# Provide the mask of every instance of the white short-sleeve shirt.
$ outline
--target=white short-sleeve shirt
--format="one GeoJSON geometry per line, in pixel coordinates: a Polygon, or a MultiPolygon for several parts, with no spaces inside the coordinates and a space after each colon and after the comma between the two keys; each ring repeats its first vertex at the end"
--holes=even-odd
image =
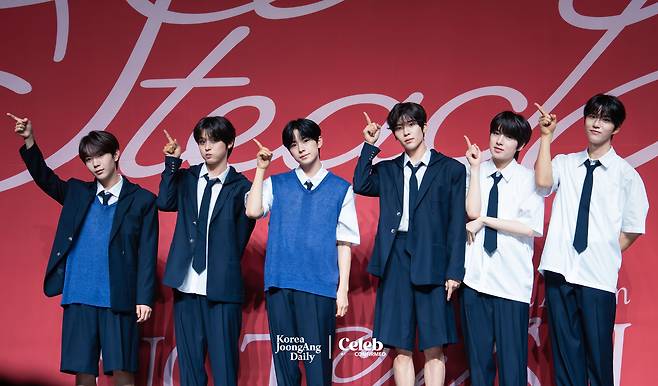
{"type": "Polygon", "coordinates": [[[611,148],[604,156],[599,159],[602,165],[594,169],[592,193],[589,212],[587,248],[580,254],[573,247],[573,243],[581,193],[586,173],[584,162],[589,159],[587,151],[556,156],[552,161],[552,169],[554,184],[549,194],[556,191],[549,227],[539,269],[542,273],[546,270],[562,274],[567,282],[615,293],[622,256],[619,242],[620,232],[644,234],[645,230],[645,222],[649,206],[644,184],[638,172],[611,148]]]}
{"type": "MultiPolygon", "coordinates": [[[[534,236],[523,236],[497,231],[497,248],[491,256],[484,250],[484,228],[477,233],[474,242],[466,246],[464,283],[479,292],[507,299],[526,303],[530,303],[534,278],[533,257],[533,250],[534,237],[541,237],[543,230],[544,208],[544,199],[536,190],[535,186],[534,172],[520,165],[514,160],[500,171],[502,178],[498,184],[498,214],[496,218],[521,222],[533,230],[534,236]]],[[[481,215],[486,217],[490,191],[493,185],[492,175],[498,170],[492,161],[486,161],[480,165],[481,215]]],[[[467,182],[470,177],[470,168],[467,167],[467,182]]]]}

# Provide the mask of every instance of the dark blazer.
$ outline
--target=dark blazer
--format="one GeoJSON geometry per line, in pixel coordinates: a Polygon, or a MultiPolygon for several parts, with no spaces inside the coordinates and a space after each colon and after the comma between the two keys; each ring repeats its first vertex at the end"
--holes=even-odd
{"type": "MultiPolygon", "coordinates": [[[[207,293],[208,300],[236,303],[241,303],[244,297],[240,261],[256,222],[246,216],[244,199],[251,186],[251,182],[243,175],[231,167],[223,184],[210,217],[208,234],[207,293]]],[[[161,176],[157,205],[161,211],[178,212],[175,229],[168,257],[163,281],[168,287],[177,288],[183,283],[192,260],[198,216],[197,187],[201,164],[185,169],[180,168],[182,160],[175,157],[166,157],[164,170],[161,176]]]]}
{"type": "MultiPolygon", "coordinates": [[[[113,311],[134,312],[136,304],[152,306],[154,297],[156,281],[156,265],[158,241],[158,215],[155,203],[155,195],[124,178],[110,234],[109,254],[110,304],[113,311]]],[[[64,281],[67,256],[77,237],[91,203],[96,199],[97,183],[71,179],[63,181],[47,166],[40,150],[36,144],[29,149],[21,146],[20,153],[30,174],[38,186],[54,200],[63,205],[47,267],[44,282],[44,291],[47,296],[55,296],[62,293],[64,281]]]]}
{"type": "MultiPolygon", "coordinates": [[[[466,237],[465,226],[465,167],[457,161],[431,149],[431,157],[420,186],[412,224],[410,228],[411,278],[412,283],[416,285],[443,285],[446,279],[462,281],[464,274],[464,262],[466,237]]],[[[403,171],[404,154],[392,160],[383,161],[373,165],[372,160],[379,153],[380,149],[365,142],[355,170],[353,185],[355,193],[366,196],[379,197],[380,213],[376,238],[368,270],[373,276],[383,277],[387,263],[402,215],[404,178],[403,171]]]]}

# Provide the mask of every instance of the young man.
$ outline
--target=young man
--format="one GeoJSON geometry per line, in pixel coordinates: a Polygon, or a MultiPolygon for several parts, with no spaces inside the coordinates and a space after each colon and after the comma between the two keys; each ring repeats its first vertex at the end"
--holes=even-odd
{"type": "Polygon", "coordinates": [[[272,159],[272,152],[255,140],[259,147],[255,178],[247,200],[247,215],[252,218],[260,218],[270,213],[265,269],[266,303],[277,383],[288,386],[300,384],[299,360],[303,361],[308,385],[331,385],[332,377],[331,343],[335,332],[335,316],[344,317],[348,307],[348,290],[351,259],[351,245],[358,245],[360,239],[352,188],[348,182],[326,170],[320,161],[320,149],[323,143],[320,127],[308,118],[290,121],[283,130],[282,142],[300,166],[293,170],[272,176],[263,182],[264,175],[272,159]]]}
{"type": "Polygon", "coordinates": [[[376,300],[373,336],[396,351],[393,367],[396,385],[414,385],[415,375],[412,354],[418,329],[419,348],[425,355],[424,378],[427,385],[442,385],[445,377],[445,359],[442,346],[458,341],[453,308],[449,302],[453,293],[459,286],[464,274],[465,224],[465,169],[461,163],[427,147],[424,138],[426,127],[426,114],[424,108],[416,103],[397,103],[388,114],[387,123],[405,152],[394,159],[372,165],[372,159],[381,151],[374,145],[379,138],[380,126],[372,122],[366,114],[367,125],[363,131],[365,142],[354,175],[354,189],[357,194],[380,197],[380,214],[373,254],[367,270],[380,279],[376,300]]]}
{"type": "Polygon", "coordinates": [[[625,117],[625,108],[619,99],[613,96],[600,94],[591,98],[584,107],[584,127],[588,145],[582,152],[558,155],[551,161],[550,144],[558,121],[555,115],[544,112],[541,106],[537,105],[542,115],[540,119],[541,135],[539,156],[535,164],[536,184],[550,193],[557,191],[553,204],[551,219],[539,269],[544,275],[556,385],[613,385],[613,350],[612,339],[616,308],[616,287],[622,254],[645,230],[645,221],[648,209],[648,202],[641,176],[612,148],[612,137],[619,133],[625,117]]]}
{"type": "Polygon", "coordinates": [[[205,357],[208,351],[215,385],[237,385],[239,352],[238,344],[241,327],[241,304],[243,300],[243,286],[240,261],[255,224],[245,216],[244,198],[250,187],[250,182],[227,163],[233,147],[237,131],[225,117],[204,117],[195,125],[193,134],[204,163],[181,169],[181,146],[165,132],[168,142],[164,147],[165,167],[162,173],[157,203],[159,210],[179,212],[164,275],[164,283],[174,290],[174,320],[181,384],[187,386],[206,385],[205,357]]]}
{"type": "Polygon", "coordinates": [[[102,131],[90,131],[79,143],[79,156],[96,180],[89,182],[73,179],[63,181],[47,166],[40,150],[36,144],[31,123],[27,118],[18,118],[8,113],[15,121],[15,132],[23,138],[25,143],[20,152],[29,172],[38,186],[48,195],[63,206],[45,275],[44,291],[47,296],[62,295],[63,310],[61,372],[76,374],[75,385],[96,385],[99,357],[102,350],[104,374],[113,374],[115,385],[133,385],[138,365],[139,332],[137,324],[149,320],[154,296],[158,233],[158,219],[154,195],[118,174],[119,143],[112,134],[102,131]]]}
{"type": "Polygon", "coordinates": [[[492,159],[481,163],[480,149],[466,137],[467,147],[466,158],[469,163],[466,204],[466,213],[471,221],[466,225],[468,244],[466,248],[464,284],[460,300],[462,316],[461,320],[470,372],[472,386],[493,386],[496,374],[496,366],[493,353],[495,344],[500,386],[527,386],[527,352],[529,311],[534,275],[533,260],[533,237],[541,237],[543,230],[544,199],[536,192],[534,172],[517,163],[518,154],[528,142],[531,136],[531,127],[524,117],[508,110],[495,115],[490,124],[489,148],[492,159]]]}

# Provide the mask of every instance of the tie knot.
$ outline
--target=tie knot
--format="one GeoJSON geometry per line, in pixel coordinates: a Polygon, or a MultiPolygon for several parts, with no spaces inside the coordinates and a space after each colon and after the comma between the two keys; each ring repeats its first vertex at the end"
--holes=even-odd
{"type": "Polygon", "coordinates": [[[306,188],[306,189],[310,191],[312,188],[313,186],[313,182],[312,184],[311,180],[307,180],[304,184],[306,188]]]}
{"type": "Polygon", "coordinates": [[[101,191],[98,195],[101,197],[103,206],[104,205],[108,205],[109,203],[110,198],[112,197],[112,193],[104,191],[101,191]]]}
{"type": "Polygon", "coordinates": [[[206,174],[204,177],[207,183],[207,186],[211,187],[215,184],[219,182],[219,178],[212,178],[212,179],[206,174]]]}
{"type": "Polygon", "coordinates": [[[592,171],[598,167],[599,166],[601,166],[601,164],[600,160],[593,161],[588,159],[584,162],[584,166],[587,168],[588,172],[591,171],[592,171]]]}
{"type": "Polygon", "coordinates": [[[415,174],[420,168],[420,167],[424,165],[425,164],[421,161],[417,166],[413,166],[413,165],[410,160],[409,162],[408,160],[407,165],[411,170],[412,174],[415,174]]]}
{"type": "Polygon", "coordinates": [[[492,174],[491,175],[494,181],[494,186],[498,184],[502,178],[502,173],[501,173],[497,171],[492,174]]]}

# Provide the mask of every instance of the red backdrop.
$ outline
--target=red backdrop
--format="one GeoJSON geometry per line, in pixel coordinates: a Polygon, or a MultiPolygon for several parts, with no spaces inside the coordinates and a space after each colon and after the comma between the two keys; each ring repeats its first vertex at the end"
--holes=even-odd
{"type": "MultiPolygon", "coordinates": [[[[230,162],[252,178],[256,147],[249,139],[256,137],[272,149],[280,146],[280,130],[291,118],[308,117],[320,122],[325,140],[322,155],[326,167],[350,180],[362,140],[362,110],[381,123],[394,102],[408,100],[422,103],[430,115],[428,141],[441,152],[459,158],[465,153],[463,133],[486,148],[489,118],[505,108],[524,113],[535,128],[538,116],[531,103],[537,101],[558,115],[560,123],[553,151],[572,152],[585,148],[580,109],[589,96],[602,91],[620,95],[630,116],[613,142],[617,152],[635,166],[643,178],[651,203],[658,198],[655,163],[658,147],[654,107],[658,96],[657,3],[650,1],[466,1],[462,2],[357,0],[199,1],[166,0],[90,1],[3,0],[0,4],[0,33],[3,53],[0,59],[0,102],[1,110],[32,118],[36,137],[51,166],[63,177],[90,177],[77,156],[77,142],[88,130],[109,130],[117,135],[122,145],[121,173],[152,191],[157,191],[165,127],[181,143],[191,145],[190,132],[197,119],[206,115],[227,115],[240,132],[230,162]]],[[[61,320],[59,301],[42,295],[42,277],[60,208],[31,182],[17,152],[22,140],[12,133],[13,121],[6,117],[0,147],[0,209],[2,216],[0,279],[4,293],[0,311],[0,375],[15,379],[70,385],[72,378],[58,373],[61,320]]],[[[616,385],[650,385],[658,340],[658,313],[653,303],[658,256],[655,247],[658,222],[651,207],[645,235],[625,254],[619,280],[615,357],[616,385]]],[[[262,290],[266,221],[258,222],[243,263],[248,298],[244,306],[240,385],[274,385],[262,290]]],[[[378,212],[376,200],[357,197],[362,244],[353,250],[349,315],[338,321],[339,337],[355,338],[370,333],[376,284],[365,269],[372,247],[378,212]]],[[[153,318],[144,326],[139,385],[178,385],[170,289],[160,288],[153,318]]],[[[537,277],[531,310],[529,385],[551,385],[542,278],[537,277]]],[[[391,358],[360,358],[334,349],[334,382],[352,385],[391,385],[391,358]]],[[[469,384],[462,344],[448,348],[447,384],[469,384]]],[[[162,213],[158,272],[161,277],[173,230],[174,216],[162,213]]],[[[536,156],[538,134],[533,132],[531,144],[522,154],[523,164],[531,167],[536,156]]],[[[295,165],[280,147],[271,172],[279,172],[295,165]]],[[[389,137],[382,140],[382,158],[398,154],[399,146],[389,137]]],[[[190,163],[201,162],[195,146],[182,155],[190,163]]],[[[537,239],[536,261],[544,239],[537,239]]]]}

